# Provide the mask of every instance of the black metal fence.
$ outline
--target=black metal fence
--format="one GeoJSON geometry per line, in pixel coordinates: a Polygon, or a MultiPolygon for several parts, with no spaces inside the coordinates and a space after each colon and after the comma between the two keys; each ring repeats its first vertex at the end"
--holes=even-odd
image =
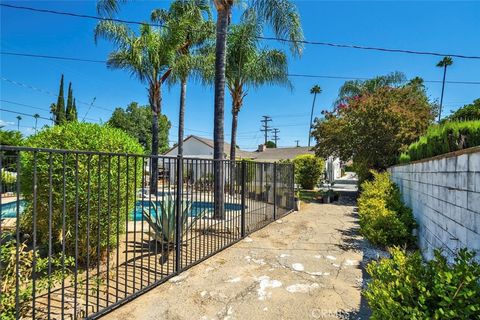
{"type": "Polygon", "coordinates": [[[219,161],[208,159],[152,156],[0,146],[0,170],[2,174],[0,188],[0,313],[7,318],[58,319],[96,318],[236,242],[245,236],[293,210],[294,206],[294,178],[292,165],[246,161],[219,161]],[[222,195],[213,195],[214,174],[221,174],[224,182],[222,195]],[[158,182],[149,180],[153,162],[158,162],[158,182]],[[221,198],[224,203],[223,210],[215,210],[214,200],[221,198]]]}

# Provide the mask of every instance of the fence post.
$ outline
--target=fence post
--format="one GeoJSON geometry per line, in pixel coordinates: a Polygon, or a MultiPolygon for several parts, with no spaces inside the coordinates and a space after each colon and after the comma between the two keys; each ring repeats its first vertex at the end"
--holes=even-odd
{"type": "Polygon", "coordinates": [[[182,238],[181,240],[182,224],[181,226],[182,220],[182,207],[183,185],[183,159],[182,155],[177,155],[177,169],[176,198],[175,227],[176,225],[175,232],[175,270],[178,274],[181,269],[181,244],[182,238]]]}
{"type": "Polygon", "coordinates": [[[241,166],[241,238],[245,237],[245,209],[246,203],[245,198],[246,190],[246,161],[242,159],[241,166]]]}
{"type": "Polygon", "coordinates": [[[273,217],[275,221],[277,218],[277,205],[276,201],[277,189],[277,164],[278,163],[274,162],[273,167],[273,201],[274,205],[273,212],[273,217]]]}

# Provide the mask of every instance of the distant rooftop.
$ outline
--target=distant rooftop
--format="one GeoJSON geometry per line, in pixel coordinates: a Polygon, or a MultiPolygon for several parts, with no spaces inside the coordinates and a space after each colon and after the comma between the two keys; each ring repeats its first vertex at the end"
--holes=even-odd
{"type": "MultiPolygon", "coordinates": [[[[260,145],[256,151],[245,151],[237,148],[236,153],[237,158],[245,158],[267,162],[272,162],[281,160],[292,159],[301,154],[314,154],[314,153],[311,147],[291,147],[271,148],[267,148],[263,145],[260,145]]],[[[208,154],[213,155],[214,141],[211,139],[194,135],[190,135],[183,140],[186,142],[191,140],[195,140],[206,145],[212,149],[208,154]]],[[[224,143],[224,154],[228,157],[230,153],[230,143],[224,143]]],[[[164,154],[176,155],[176,146],[169,150],[164,154]]],[[[198,154],[190,154],[184,153],[185,157],[192,156],[190,157],[201,156],[198,154]]],[[[205,157],[205,154],[201,155],[205,157]]]]}

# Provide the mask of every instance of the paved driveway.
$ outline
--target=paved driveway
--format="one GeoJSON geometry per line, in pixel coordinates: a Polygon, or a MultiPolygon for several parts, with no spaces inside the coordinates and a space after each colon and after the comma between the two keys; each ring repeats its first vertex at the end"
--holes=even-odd
{"type": "Polygon", "coordinates": [[[215,256],[181,274],[104,317],[104,319],[310,319],[368,319],[368,311],[360,293],[364,275],[362,268],[364,259],[373,252],[358,234],[357,220],[352,205],[318,204],[306,204],[301,210],[275,222],[215,256]]]}

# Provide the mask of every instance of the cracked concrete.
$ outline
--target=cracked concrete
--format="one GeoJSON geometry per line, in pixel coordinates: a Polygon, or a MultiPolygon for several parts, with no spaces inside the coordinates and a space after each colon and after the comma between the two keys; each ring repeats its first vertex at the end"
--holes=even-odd
{"type": "Polygon", "coordinates": [[[318,204],[313,203],[303,205],[301,211],[282,218],[280,223],[273,223],[211,258],[152,290],[105,316],[104,319],[203,319],[367,319],[369,313],[360,291],[365,282],[363,269],[366,259],[375,258],[375,251],[358,234],[357,218],[352,205],[318,204]]]}

